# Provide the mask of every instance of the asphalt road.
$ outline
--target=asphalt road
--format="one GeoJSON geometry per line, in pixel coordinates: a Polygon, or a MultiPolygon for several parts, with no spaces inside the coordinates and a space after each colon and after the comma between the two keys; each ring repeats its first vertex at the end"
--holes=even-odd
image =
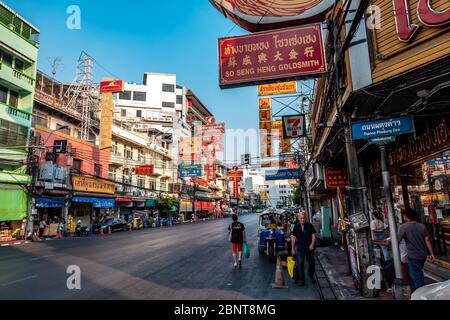
{"type": "Polygon", "coordinates": [[[289,289],[272,289],[271,284],[274,280],[275,266],[268,263],[266,259],[257,254],[257,227],[258,215],[252,214],[241,218],[247,229],[247,236],[251,254],[241,270],[234,270],[231,255],[231,248],[228,242],[226,229],[230,223],[230,219],[216,220],[161,229],[148,229],[131,233],[117,233],[110,236],[48,241],[21,246],[0,248],[0,299],[39,300],[43,299],[122,300],[136,299],[155,300],[295,300],[320,299],[316,285],[308,283],[306,287],[298,287],[285,276],[289,289]],[[81,290],[69,290],[66,283],[69,276],[66,269],[73,264],[81,269],[81,290]]]}

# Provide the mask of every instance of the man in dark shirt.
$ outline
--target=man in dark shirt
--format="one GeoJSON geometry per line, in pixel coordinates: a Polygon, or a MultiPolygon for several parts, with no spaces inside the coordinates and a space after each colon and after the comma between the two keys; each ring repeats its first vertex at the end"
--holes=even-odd
{"type": "Polygon", "coordinates": [[[229,236],[229,240],[232,244],[232,253],[234,261],[234,267],[237,268],[238,266],[237,256],[239,256],[239,267],[243,266],[242,265],[243,248],[243,244],[246,240],[245,229],[245,225],[238,221],[238,214],[233,214],[232,218],[233,222],[228,228],[229,236]]]}
{"type": "Polygon", "coordinates": [[[315,255],[316,233],[314,226],[310,223],[306,222],[306,213],[302,210],[298,216],[299,223],[295,225],[292,235],[292,256],[295,256],[296,264],[296,283],[301,286],[304,286],[306,282],[304,269],[305,267],[305,258],[308,262],[309,270],[307,271],[312,282],[315,283],[314,277],[315,273],[315,255]]]}

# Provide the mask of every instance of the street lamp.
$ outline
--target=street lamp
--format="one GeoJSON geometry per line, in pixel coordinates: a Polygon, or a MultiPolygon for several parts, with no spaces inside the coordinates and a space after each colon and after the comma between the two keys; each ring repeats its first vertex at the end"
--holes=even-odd
{"type": "Polygon", "coordinates": [[[64,125],[66,126],[63,126],[57,129],[51,131],[46,140],[44,144],[44,148],[45,147],[52,136],[55,132],[67,129],[70,127],[68,125],[64,125]]]}

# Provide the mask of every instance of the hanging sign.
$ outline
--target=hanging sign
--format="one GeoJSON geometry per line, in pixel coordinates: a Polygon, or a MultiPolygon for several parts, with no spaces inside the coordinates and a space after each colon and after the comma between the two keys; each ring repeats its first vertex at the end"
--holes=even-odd
{"type": "Polygon", "coordinates": [[[283,133],[285,138],[288,139],[293,139],[298,138],[305,137],[307,133],[306,128],[306,120],[305,115],[294,115],[290,116],[284,116],[282,117],[283,125],[283,133]]]}
{"type": "Polygon", "coordinates": [[[368,139],[378,138],[387,136],[389,137],[401,135],[415,132],[414,122],[412,116],[406,116],[404,117],[399,117],[395,118],[383,119],[371,121],[360,122],[352,124],[352,134],[353,140],[368,139]]]}
{"type": "Polygon", "coordinates": [[[258,94],[259,96],[272,95],[276,95],[287,94],[296,93],[297,91],[297,83],[296,81],[292,81],[290,82],[286,82],[269,84],[261,85],[258,86],[258,94]]]}

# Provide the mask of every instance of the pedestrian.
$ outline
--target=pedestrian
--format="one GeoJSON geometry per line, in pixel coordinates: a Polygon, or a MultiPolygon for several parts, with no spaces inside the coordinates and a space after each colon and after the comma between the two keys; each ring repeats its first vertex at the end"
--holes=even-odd
{"type": "Polygon", "coordinates": [[[314,274],[315,276],[315,255],[316,235],[316,231],[313,225],[306,221],[306,211],[300,211],[298,215],[298,222],[295,226],[292,235],[292,250],[291,254],[295,257],[296,263],[296,284],[303,286],[306,284],[305,273],[305,260],[307,260],[309,268],[308,269],[308,274],[312,283],[315,283],[314,274]]]}
{"type": "Polygon", "coordinates": [[[435,258],[433,253],[433,249],[430,235],[425,225],[417,222],[418,215],[416,211],[412,209],[407,209],[403,215],[405,223],[400,226],[398,232],[398,240],[400,244],[404,240],[406,244],[406,248],[408,259],[408,267],[409,273],[412,283],[411,288],[413,292],[424,286],[424,276],[423,269],[427,258],[430,262],[434,262],[435,258]]]}
{"type": "Polygon", "coordinates": [[[46,221],[43,219],[42,219],[39,224],[39,237],[43,237],[44,232],[45,228],[47,225],[46,221]]]}
{"type": "Polygon", "coordinates": [[[238,221],[238,215],[233,213],[232,219],[233,221],[231,225],[229,225],[228,230],[229,236],[229,240],[232,244],[232,254],[234,261],[234,267],[237,268],[239,263],[239,267],[242,267],[243,244],[246,240],[245,228],[244,224],[238,221]]]}
{"type": "MultiPolygon", "coordinates": [[[[370,225],[371,229],[372,241],[376,242],[379,241],[386,241],[385,230],[385,226],[383,214],[379,211],[379,210],[375,209],[372,212],[372,220],[370,225]]],[[[391,258],[389,252],[388,246],[381,244],[375,244],[382,250],[384,261],[385,262],[387,262],[391,260],[391,258]]]]}
{"type": "Polygon", "coordinates": [[[58,223],[57,230],[57,239],[62,239],[62,235],[64,227],[64,225],[62,221],[62,220],[58,223]]]}

